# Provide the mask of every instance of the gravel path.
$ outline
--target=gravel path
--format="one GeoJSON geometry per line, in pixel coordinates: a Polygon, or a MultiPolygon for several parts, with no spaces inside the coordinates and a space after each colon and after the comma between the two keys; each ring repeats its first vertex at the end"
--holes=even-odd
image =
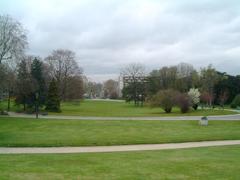
{"type": "Polygon", "coordinates": [[[43,148],[37,147],[32,147],[34,148],[28,147],[10,148],[4,147],[0,148],[0,154],[36,154],[55,153],[53,154],[60,153],[77,153],[108,152],[116,152],[135,151],[156,150],[177,149],[189,148],[202,147],[218,146],[235,145],[240,145],[240,140],[226,140],[224,141],[213,141],[193,142],[181,143],[159,144],[152,144],[134,145],[130,145],[108,146],[103,146],[81,147],[41,147],[43,148]]]}
{"type": "MultiPolygon", "coordinates": [[[[85,116],[74,116],[56,115],[46,115],[48,116],[39,115],[39,118],[42,119],[67,119],[86,120],[199,120],[203,117],[201,116],[182,116],[164,117],[103,117],[85,116]]],[[[240,120],[240,114],[234,114],[232,115],[226,115],[208,116],[209,121],[210,120],[240,120]]],[[[29,115],[11,112],[10,112],[8,117],[14,117],[31,118],[35,118],[35,115],[29,115]]]]}

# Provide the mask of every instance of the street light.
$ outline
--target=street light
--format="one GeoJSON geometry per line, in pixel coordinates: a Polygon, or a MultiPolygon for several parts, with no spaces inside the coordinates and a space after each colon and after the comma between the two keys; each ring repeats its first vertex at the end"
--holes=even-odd
{"type": "Polygon", "coordinates": [[[39,104],[38,106],[39,94],[38,91],[37,93],[36,91],[35,98],[35,109],[36,115],[36,119],[38,119],[38,112],[39,114],[38,110],[39,106],[38,108],[39,104]]]}

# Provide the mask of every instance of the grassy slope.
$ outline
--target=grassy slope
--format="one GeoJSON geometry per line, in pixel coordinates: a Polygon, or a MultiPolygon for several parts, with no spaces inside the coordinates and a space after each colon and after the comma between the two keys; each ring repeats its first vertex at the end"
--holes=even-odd
{"type": "Polygon", "coordinates": [[[234,112],[221,110],[200,110],[200,109],[196,111],[192,110],[186,114],[182,114],[178,108],[174,108],[172,113],[168,114],[167,114],[160,108],[151,108],[147,106],[143,107],[136,107],[132,104],[130,104],[123,102],[118,102],[98,101],[94,101],[86,100],[80,103],[68,102],[66,102],[62,103],[61,110],[62,108],[62,113],[57,113],[55,114],[64,115],[71,115],[92,116],[103,116],[105,117],[110,116],[129,117],[158,116],[198,116],[217,115],[221,115],[234,114],[234,112]]]}
{"type": "Polygon", "coordinates": [[[0,155],[0,165],[1,179],[52,179],[127,179],[131,180],[136,179],[201,179],[240,179],[240,146],[227,146],[223,147],[195,148],[190,149],[155,151],[132,152],[116,153],[100,153],[78,154],[62,154],[58,155],[54,154],[36,155],[0,155]]]}
{"type": "Polygon", "coordinates": [[[158,143],[179,142],[196,141],[211,140],[229,140],[240,139],[240,121],[211,121],[208,127],[199,126],[197,121],[91,121],[69,120],[42,120],[14,118],[0,118],[0,146],[81,146],[104,145],[131,144],[141,144],[158,143]]]}

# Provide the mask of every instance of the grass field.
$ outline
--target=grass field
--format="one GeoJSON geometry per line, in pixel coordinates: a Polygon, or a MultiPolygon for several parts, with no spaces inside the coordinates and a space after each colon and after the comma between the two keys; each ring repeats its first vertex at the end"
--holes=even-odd
{"type": "Polygon", "coordinates": [[[67,154],[23,155],[0,155],[0,165],[1,179],[29,180],[38,179],[111,179],[126,179],[130,180],[139,179],[203,179],[201,180],[210,179],[229,179],[236,180],[240,179],[240,146],[224,146],[222,147],[196,148],[189,149],[175,150],[149,151],[137,152],[109,153],[99,153],[77,154],[67,154]]]}
{"type": "Polygon", "coordinates": [[[178,108],[174,108],[172,113],[168,114],[164,112],[161,108],[151,108],[147,106],[141,107],[136,107],[132,104],[127,103],[123,102],[105,101],[96,101],[86,100],[79,103],[80,102],[66,102],[62,103],[61,110],[62,108],[62,113],[56,113],[54,114],[65,115],[70,115],[91,116],[96,116],[111,117],[115,116],[122,117],[134,117],[155,116],[200,116],[217,115],[221,115],[234,114],[234,112],[223,110],[200,110],[200,109],[196,111],[192,110],[188,113],[182,114],[178,108]]]}
{"type": "Polygon", "coordinates": [[[44,120],[13,118],[2,118],[0,120],[0,146],[82,146],[105,145],[134,144],[142,144],[180,142],[214,140],[236,140],[240,139],[240,121],[210,121],[208,127],[199,126],[197,121],[113,121],[105,120],[107,121],[67,120],[44,120]]]}
{"type": "MultiPolygon", "coordinates": [[[[179,108],[173,108],[173,112],[169,114],[165,113],[161,108],[151,108],[147,106],[141,107],[136,107],[132,104],[126,103],[122,101],[118,102],[110,101],[101,101],[86,100],[79,102],[80,101],[70,102],[64,102],[61,104],[61,108],[62,112],[60,113],[51,113],[49,114],[62,115],[73,115],[86,116],[90,116],[117,117],[131,117],[164,116],[202,116],[217,115],[221,115],[236,114],[236,112],[235,112],[224,110],[214,109],[216,110],[208,109],[203,110],[199,108],[199,110],[195,111],[194,110],[190,110],[190,112],[183,114],[180,112],[179,108]]],[[[10,103],[12,104],[11,110],[14,111],[21,109],[21,107],[14,106],[14,102],[10,103]]],[[[5,108],[7,107],[7,102],[1,102],[0,107],[5,108]]]]}

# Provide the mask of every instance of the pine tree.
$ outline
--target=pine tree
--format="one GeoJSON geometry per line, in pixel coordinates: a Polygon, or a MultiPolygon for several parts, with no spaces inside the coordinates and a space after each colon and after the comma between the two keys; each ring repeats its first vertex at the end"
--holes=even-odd
{"type": "Polygon", "coordinates": [[[35,58],[32,63],[31,66],[31,75],[33,79],[36,91],[36,94],[37,92],[39,96],[38,99],[38,104],[41,106],[45,104],[46,94],[45,89],[46,86],[44,77],[43,72],[43,65],[41,61],[36,58],[35,58]]]}
{"type": "Polygon", "coordinates": [[[46,110],[52,112],[58,112],[62,111],[60,109],[60,97],[58,91],[59,93],[56,81],[53,79],[50,83],[47,97],[46,106],[46,110]]]}
{"type": "Polygon", "coordinates": [[[33,90],[33,88],[31,80],[30,74],[28,71],[27,64],[25,60],[22,60],[19,65],[17,75],[17,87],[16,104],[22,104],[24,107],[24,111],[26,111],[26,105],[28,105],[32,104],[32,97],[31,97],[33,90]]]}

